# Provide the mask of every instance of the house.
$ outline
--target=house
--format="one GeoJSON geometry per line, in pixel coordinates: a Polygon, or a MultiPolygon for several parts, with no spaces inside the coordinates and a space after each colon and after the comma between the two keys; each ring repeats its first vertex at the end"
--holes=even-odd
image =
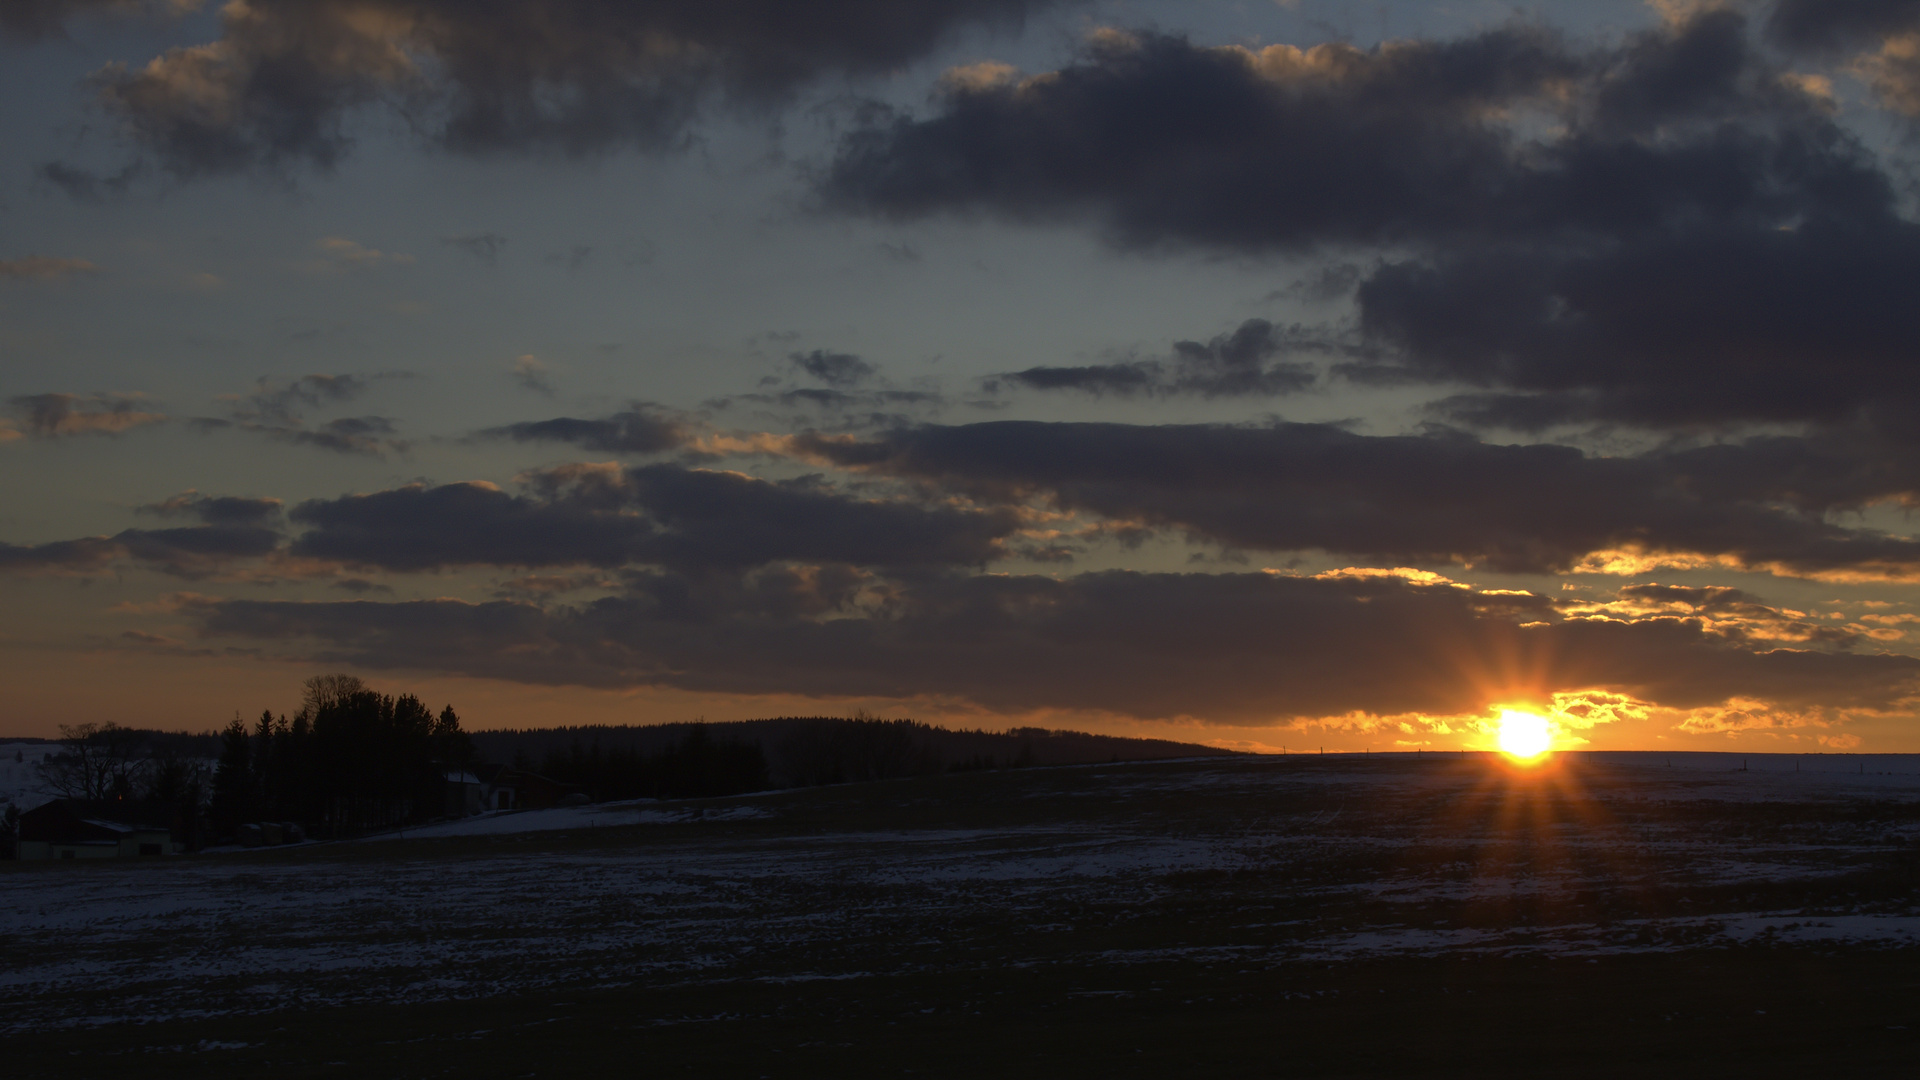
{"type": "Polygon", "coordinates": [[[57,799],[20,815],[16,857],[22,860],[115,858],[176,854],[184,850],[179,809],[168,803],[125,801],[92,801],[57,799]]]}
{"type": "Polygon", "coordinates": [[[444,775],[444,816],[455,818],[470,816],[496,807],[492,806],[488,788],[472,770],[449,770],[444,775]]]}
{"type": "Polygon", "coordinates": [[[571,803],[586,798],[579,787],[559,782],[539,774],[500,765],[476,766],[476,772],[488,786],[492,809],[543,809],[571,803]]]}
{"type": "Polygon", "coordinates": [[[498,763],[477,763],[466,769],[449,770],[444,773],[444,815],[456,818],[497,811],[550,808],[586,798],[577,787],[560,783],[543,776],[498,763]]]}

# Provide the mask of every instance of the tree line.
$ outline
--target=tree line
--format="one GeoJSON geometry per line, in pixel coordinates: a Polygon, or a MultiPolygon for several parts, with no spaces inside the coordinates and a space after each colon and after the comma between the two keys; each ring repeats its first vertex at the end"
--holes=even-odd
{"type": "MultiPolygon", "coordinates": [[[[773,786],[766,756],[759,743],[714,738],[705,724],[693,724],[677,742],[652,753],[630,748],[604,748],[597,742],[584,746],[576,739],[565,752],[551,750],[538,765],[538,773],[554,781],[581,790],[596,800],[714,797],[766,790],[773,786]]],[[[522,754],[515,763],[525,769],[532,761],[522,754]]]]}
{"type": "Polygon", "coordinates": [[[238,717],[221,732],[219,758],[212,780],[209,815],[219,835],[230,835],[242,823],[259,820],[296,822],[319,835],[339,836],[426,820],[445,814],[445,774],[449,768],[464,768],[473,758],[473,745],[451,704],[435,714],[415,695],[386,696],[374,691],[352,676],[331,675],[312,678],[304,684],[302,709],[290,719],[265,710],[251,728],[238,717]]]}
{"type": "MultiPolygon", "coordinates": [[[[612,798],[614,791],[652,794],[648,779],[683,767],[692,777],[705,773],[701,754],[682,754],[676,767],[669,752],[699,731],[709,745],[741,744],[758,748],[769,774],[766,786],[783,788],[937,775],[942,773],[1228,755],[1233,752],[1195,744],[1026,727],[999,732],[947,729],[908,719],[882,719],[861,713],[851,717],[784,717],[706,724],[702,722],[636,726],[593,726],[484,731],[472,736],[482,756],[573,783],[597,797],[612,798]]],[[[742,786],[758,773],[745,769],[731,776],[742,786]]],[[[711,794],[737,794],[754,788],[738,786],[732,791],[705,790],[711,794]]],[[[658,788],[663,794],[695,788],[658,788]]]]}
{"type": "MultiPolygon", "coordinates": [[[[38,770],[46,787],[60,798],[96,803],[141,803],[166,807],[188,846],[198,846],[203,838],[203,813],[210,786],[205,757],[208,738],[185,733],[146,731],[109,722],[59,726],[61,749],[42,760],[38,770]]],[[[5,824],[6,833],[16,832],[17,810],[5,824]]]]}

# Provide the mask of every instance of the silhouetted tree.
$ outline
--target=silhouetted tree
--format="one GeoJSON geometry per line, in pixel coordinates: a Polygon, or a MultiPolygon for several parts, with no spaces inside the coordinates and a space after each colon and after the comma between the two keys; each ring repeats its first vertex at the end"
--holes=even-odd
{"type": "Polygon", "coordinates": [[[210,814],[217,836],[230,836],[237,827],[254,816],[256,803],[252,755],[245,723],[236,713],[235,719],[221,732],[221,750],[212,783],[210,814]]]}
{"type": "Polygon", "coordinates": [[[48,786],[65,798],[88,800],[130,799],[135,796],[138,781],[147,764],[142,754],[145,733],[110,722],[103,724],[60,725],[62,750],[43,759],[39,769],[48,786]]]}
{"type": "Polygon", "coordinates": [[[368,690],[365,685],[358,677],[342,674],[313,676],[303,683],[303,711],[310,716],[316,715],[324,709],[337,706],[351,696],[368,690]]]}
{"type": "Polygon", "coordinates": [[[431,727],[432,755],[434,759],[452,766],[464,768],[474,758],[474,747],[468,734],[461,729],[458,715],[450,704],[445,706],[431,727]]]}

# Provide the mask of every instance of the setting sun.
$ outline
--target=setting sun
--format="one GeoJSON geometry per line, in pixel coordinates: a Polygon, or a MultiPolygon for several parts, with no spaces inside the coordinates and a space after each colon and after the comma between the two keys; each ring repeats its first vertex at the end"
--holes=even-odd
{"type": "Polygon", "coordinates": [[[1502,710],[1498,738],[1499,747],[1503,752],[1516,759],[1531,760],[1544,754],[1551,748],[1551,734],[1548,722],[1538,715],[1514,710],[1502,710]]]}

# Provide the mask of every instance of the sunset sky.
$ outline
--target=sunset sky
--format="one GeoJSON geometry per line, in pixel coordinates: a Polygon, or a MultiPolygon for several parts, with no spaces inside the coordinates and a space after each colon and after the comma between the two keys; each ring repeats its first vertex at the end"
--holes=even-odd
{"type": "Polygon", "coordinates": [[[0,735],[43,735],[84,720],[199,730],[298,703],[300,679],[332,670],[457,706],[471,728],[869,712],[959,726],[1042,725],[1293,751],[1485,747],[1503,707],[1546,714],[1562,748],[1920,751],[1920,286],[1920,3],[1904,0],[1655,1],[793,0],[0,0],[0,735]]]}

